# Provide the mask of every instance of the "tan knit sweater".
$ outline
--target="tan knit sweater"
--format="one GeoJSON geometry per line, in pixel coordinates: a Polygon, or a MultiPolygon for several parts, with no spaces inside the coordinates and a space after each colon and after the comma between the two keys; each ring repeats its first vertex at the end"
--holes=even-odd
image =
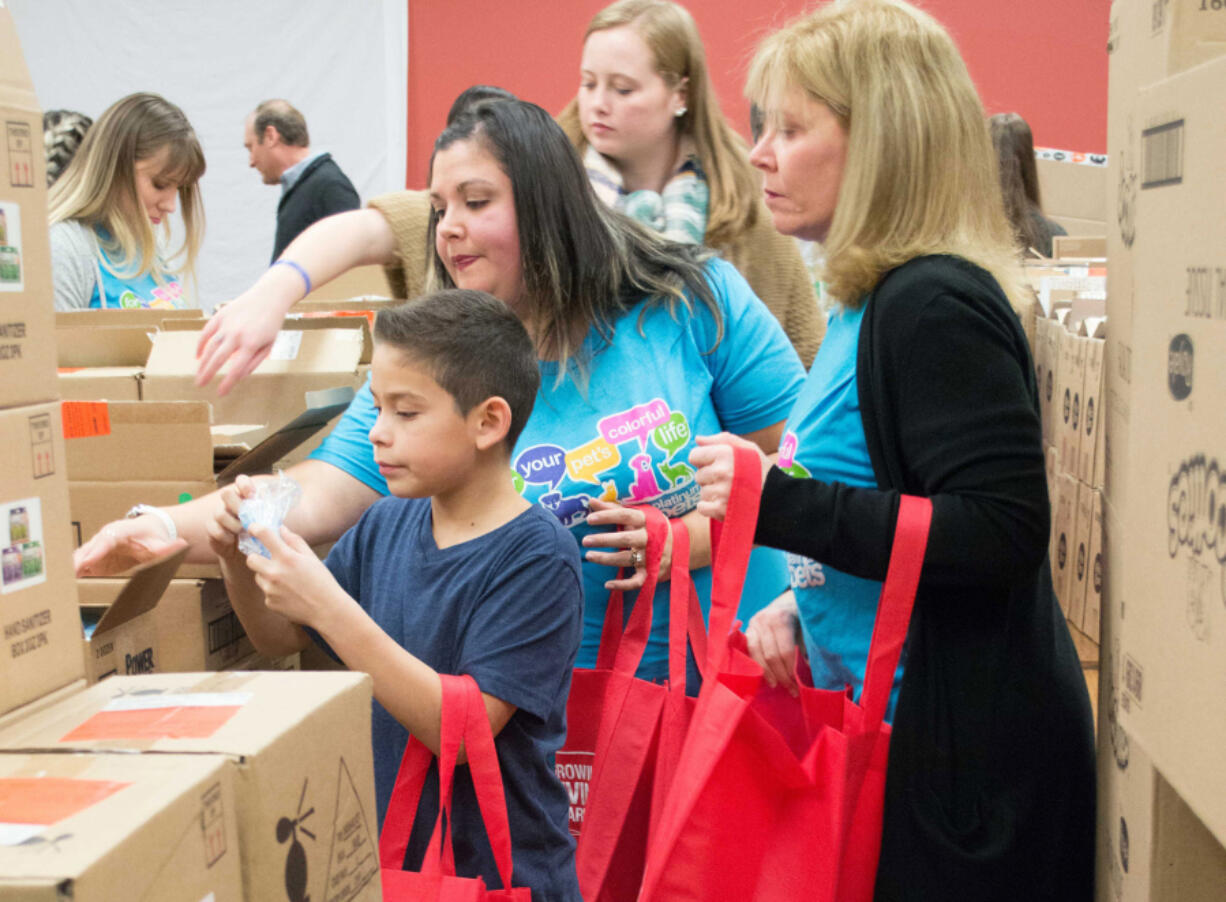
{"type": "MultiPolygon", "coordinates": [[[[755,224],[731,244],[713,248],[742,273],[751,287],[781,324],[806,368],[810,366],[825,333],[825,320],[818,307],[811,280],[793,240],[776,232],[764,205],[759,209],[755,224]]],[[[401,191],[378,196],[368,203],[384,215],[395,236],[397,262],[384,267],[395,297],[413,298],[425,291],[432,253],[427,243],[430,208],[427,191],[401,191]]]]}
{"type": "Polygon", "coordinates": [[[428,232],[430,209],[428,192],[424,190],[404,190],[380,195],[370,200],[368,205],[382,213],[392,230],[395,238],[397,263],[385,265],[385,273],[395,298],[410,299],[424,293],[433,254],[428,244],[428,232]]]}
{"type": "Polygon", "coordinates": [[[730,244],[713,246],[720,256],[735,266],[782,326],[806,369],[810,367],[824,337],[826,329],[825,317],[819,308],[811,278],[794,240],[776,231],[769,212],[761,201],[754,224],[730,244]]]}

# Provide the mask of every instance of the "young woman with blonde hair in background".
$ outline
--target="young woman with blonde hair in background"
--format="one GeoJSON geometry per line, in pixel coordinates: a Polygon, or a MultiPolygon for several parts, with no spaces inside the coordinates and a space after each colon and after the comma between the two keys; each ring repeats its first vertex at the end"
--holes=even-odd
{"type": "Polygon", "coordinates": [[[138,93],[123,98],[107,109],[92,126],[66,169],[49,191],[49,214],[55,308],[61,311],[89,308],[151,307],[168,308],[188,306],[180,277],[194,278],[194,266],[203,237],[204,217],[198,183],[205,170],[204,155],[191,124],[179,108],[156,94],[138,93]],[[171,232],[169,218],[176,211],[176,199],[182,208],[184,238],[182,246],[172,255],[163,253],[171,232]],[[178,257],[181,265],[170,265],[178,257]]]}
{"type": "MultiPolygon", "coordinates": [[[[1028,301],[1011,229],[1005,217],[983,107],[952,39],[934,19],[900,0],[835,0],[765,39],[751,67],[747,92],[766,111],[766,128],[750,157],[763,173],[766,202],[780,232],[824,242],[826,285],[842,301],[786,426],[777,467],[766,462],[755,540],[790,553],[793,591],[754,616],[747,631],[750,650],[773,684],[793,686],[797,627],[819,688],[861,687],[902,493],[932,500],[931,530],[893,702],[881,853],[874,892],[877,900],[1088,900],[1093,897],[1095,794],[1093,723],[1085,679],[1053,589],[1047,552],[1050,518],[1034,370],[1018,313],[1028,301]]],[[[691,459],[703,490],[699,511],[721,519],[726,511],[734,436],[701,437],[691,459]]]]}
{"type": "Polygon", "coordinates": [[[709,245],[740,270],[752,288],[780,322],[806,366],[811,362],[826,329],[808,272],[793,241],[775,232],[761,200],[760,179],[748,161],[745,144],[724,119],[708,74],[703,46],[692,16],[682,7],[666,0],[620,0],[595,15],[585,33],[578,94],[557,119],[581,155],[594,189],[602,201],[679,242],[709,245]]]}

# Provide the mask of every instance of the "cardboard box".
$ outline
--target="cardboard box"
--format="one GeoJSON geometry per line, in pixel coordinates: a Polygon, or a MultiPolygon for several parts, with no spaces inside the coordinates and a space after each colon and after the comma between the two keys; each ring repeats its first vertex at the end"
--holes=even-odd
{"type": "Polygon", "coordinates": [[[4,638],[0,656],[0,714],[83,677],[82,642],[72,565],[65,458],[58,403],[0,410],[0,458],[6,465],[0,477],[0,553],[4,571],[0,579],[0,633],[4,638]]]}
{"type": "Polygon", "coordinates": [[[194,320],[201,321],[205,319],[203,311],[197,308],[169,309],[127,308],[114,309],[110,307],[106,310],[96,309],[75,310],[55,313],[55,323],[57,330],[85,327],[102,327],[141,328],[148,332],[157,331],[170,321],[194,320]]]}
{"type": "Polygon", "coordinates": [[[1035,161],[1043,210],[1046,215],[1067,217],[1092,222],[1103,222],[1106,217],[1106,201],[1107,169],[1105,165],[1094,165],[1040,158],[1035,161]]]}
{"type": "Polygon", "coordinates": [[[1117,412],[1114,439],[1108,435],[1109,457],[1119,472],[1128,469],[1127,407],[1121,400],[1130,382],[1134,306],[1145,299],[1133,286],[1133,247],[1138,238],[1143,239],[1149,228],[1138,222],[1142,181],[1141,114],[1137,107],[1142,89],[1226,53],[1226,17],[1205,0],[1115,0],[1111,6],[1109,27],[1108,132],[1108,218],[1107,241],[1111,330],[1107,355],[1107,390],[1109,406],[1117,412]]]}
{"type": "Polygon", "coordinates": [[[1046,216],[1063,227],[1068,235],[1077,235],[1091,237],[1105,237],[1107,230],[1107,222],[1100,220],[1090,220],[1044,212],[1046,216]]]}
{"type": "Polygon", "coordinates": [[[269,355],[238,389],[223,397],[218,397],[216,383],[197,388],[195,351],[199,338],[199,330],[169,329],[156,333],[145,371],[142,393],[143,400],[204,400],[213,404],[214,422],[264,425],[281,423],[308,409],[306,393],[343,387],[355,390],[359,387],[357,368],[370,357],[369,327],[363,317],[298,322],[294,328],[281,331],[269,355]],[[319,323],[332,324],[320,328],[319,323]]]}
{"type": "Polygon", "coordinates": [[[1152,763],[1142,747],[1114,722],[1100,726],[1098,741],[1098,806],[1096,898],[1102,902],[1151,902],[1152,866],[1154,831],[1154,797],[1156,776],[1152,763]]]}
{"type": "Polygon", "coordinates": [[[1067,583],[1066,615],[1069,622],[1080,632],[1083,628],[1087,588],[1093,577],[1093,561],[1091,555],[1091,540],[1094,499],[1095,491],[1081,482],[1076,483],[1075,518],[1070,553],[1072,558],[1067,583]]]}
{"type": "Polygon", "coordinates": [[[1097,837],[1096,898],[1102,902],[1150,902],[1150,864],[1152,856],[1154,773],[1152,761],[1144,747],[1123,726],[1125,663],[1120,649],[1119,630],[1125,607],[1122,597],[1124,586],[1120,580],[1120,556],[1114,553],[1124,538],[1119,523],[1107,505],[1103,514],[1113,546],[1105,596],[1113,602],[1103,610],[1099,673],[1097,748],[1097,837]]]}
{"type": "Polygon", "coordinates": [[[1226,891],[1226,850],[1205,827],[1187,803],[1159,772],[1155,779],[1152,884],[1150,899],[1154,902],[1181,902],[1220,899],[1226,891]]]}
{"type": "Polygon", "coordinates": [[[78,579],[78,594],[87,636],[86,671],[91,682],[119,673],[125,674],[222,670],[253,654],[254,649],[228,599],[224,583],[218,579],[173,579],[186,550],[139,566],[129,578],[78,579]]]}
{"type": "MultiPolygon", "coordinates": [[[[68,443],[72,524],[78,546],[108,523],[123,517],[137,503],[169,507],[203,496],[243,474],[252,475],[267,471],[344,410],[354,395],[350,388],[313,393],[307,397],[308,409],[248,450],[245,443],[232,455],[233,446],[215,444],[218,440],[229,443],[233,437],[210,425],[210,406],[205,402],[75,402],[64,404],[73,437],[68,443]],[[218,448],[226,449],[226,462],[219,466],[218,448]]],[[[243,427],[245,435],[265,435],[265,428],[243,427]]],[[[215,567],[203,575],[214,575],[215,567]]]]}
{"type": "Polygon", "coordinates": [[[1088,560],[1089,571],[1085,593],[1084,612],[1081,624],[1081,631],[1094,643],[1099,643],[1101,634],[1100,627],[1105,570],[1103,536],[1103,501],[1101,491],[1095,490],[1092,495],[1091,521],[1088,560]]]}
{"type": "Polygon", "coordinates": [[[0,900],[102,902],[124,899],[155,899],[167,902],[241,902],[243,893],[233,774],[229,761],[221,756],[193,755],[126,756],[103,754],[8,754],[0,755],[0,900]]]}
{"type": "Polygon", "coordinates": [[[1053,237],[1053,259],[1060,260],[1093,261],[1105,261],[1107,252],[1105,235],[1084,235],[1073,234],[1053,237]]]}
{"type": "Polygon", "coordinates": [[[64,324],[63,317],[76,314],[61,314],[57,316],[56,339],[59,383],[62,396],[69,400],[95,400],[140,401],[140,381],[152,342],[150,335],[155,328],[145,325],[64,324]]]}
{"type": "Polygon", "coordinates": [[[206,482],[151,482],[131,481],[109,482],[73,482],[69,484],[70,498],[70,522],[74,547],[78,547],[94,535],[108,523],[123,518],[135,504],[144,503],[157,507],[170,507],[204,496],[216,489],[215,483],[211,480],[206,482]]]}
{"type": "Polygon", "coordinates": [[[255,651],[252,654],[226,665],[225,670],[249,671],[300,671],[307,668],[302,667],[301,653],[274,658],[269,657],[255,651]]]}
{"type": "Polygon", "coordinates": [[[53,302],[48,231],[46,183],[41,114],[9,10],[0,5],[0,161],[0,408],[50,401],[58,398],[55,365],[53,302]]]}
{"type": "MultiPolygon", "coordinates": [[[[1226,496],[1226,424],[1219,402],[1226,390],[1226,369],[1219,364],[1226,349],[1226,206],[1220,201],[1226,184],[1221,162],[1226,156],[1226,120],[1214,95],[1226,78],[1226,57],[1196,67],[1146,89],[1137,100],[1141,161],[1132,267],[1136,293],[1129,407],[1128,470],[1123,474],[1126,502],[1111,498],[1126,529],[1121,555],[1128,570],[1119,590],[1128,597],[1119,635],[1126,664],[1124,724],[1149,750],[1155,765],[1219,840],[1226,839],[1226,773],[1220,765],[1220,750],[1226,741],[1226,696],[1218,690],[1226,683],[1226,540],[1221,499],[1226,496]]],[[[1115,570],[1114,548],[1108,565],[1115,570]]],[[[1107,585],[1117,585],[1113,571],[1107,585]]]]}
{"type": "Polygon", "coordinates": [[[214,458],[211,430],[212,412],[208,402],[114,402],[64,404],[65,423],[72,421],[66,445],[69,478],[74,481],[119,481],[136,478],[146,481],[212,481],[214,458]]]}
{"type": "Polygon", "coordinates": [[[1058,343],[1060,358],[1056,396],[1057,400],[1055,442],[1060,451],[1060,463],[1061,471],[1075,477],[1077,475],[1081,438],[1085,369],[1085,344],[1073,333],[1065,329],[1059,335],[1058,343]]]}
{"type": "Polygon", "coordinates": [[[77,581],[83,614],[93,611],[99,618],[88,643],[88,677],[92,682],[117,673],[125,674],[222,670],[255,652],[227,596],[224,582],[219,579],[172,579],[160,596],[152,599],[124,596],[124,580],[104,579],[85,579],[77,581]]]}
{"type": "Polygon", "coordinates": [[[1071,576],[1075,559],[1074,534],[1076,523],[1077,480],[1064,473],[1059,473],[1056,478],[1056,493],[1052,509],[1052,530],[1050,558],[1054,590],[1065,617],[1069,617],[1069,599],[1071,595],[1071,576]]]}
{"type": "Polygon", "coordinates": [[[1082,412],[1075,473],[1080,481],[1092,487],[1101,487],[1103,478],[1103,427],[1102,402],[1103,370],[1106,341],[1100,338],[1079,337],[1084,365],[1082,400],[1082,412]]]}
{"type": "MultiPolygon", "coordinates": [[[[330,303],[342,301],[377,299],[388,299],[392,294],[382,265],[375,264],[355,267],[350,269],[316,289],[306,296],[304,303],[311,304],[317,302],[330,303]]],[[[300,308],[303,302],[294,306],[296,310],[300,308]]]]}
{"type": "Polygon", "coordinates": [[[1060,353],[1059,339],[1064,329],[1057,320],[1041,317],[1036,320],[1036,344],[1042,348],[1041,355],[1044,361],[1042,379],[1039,383],[1040,395],[1040,408],[1042,435],[1045,445],[1057,447],[1056,425],[1058,418],[1057,411],[1059,407],[1057,388],[1059,377],[1060,353]]]}
{"type": "MultiPolygon", "coordinates": [[[[147,752],[227,756],[234,772],[238,838],[246,900],[308,899],[339,902],[381,902],[370,722],[371,679],[363,673],[226,671],[212,674],[159,674],[108,679],[51,708],[17,722],[0,736],[0,746],[8,749],[107,752],[147,752]]],[[[161,755],[119,755],[126,760],[158,759],[161,755]]]]}

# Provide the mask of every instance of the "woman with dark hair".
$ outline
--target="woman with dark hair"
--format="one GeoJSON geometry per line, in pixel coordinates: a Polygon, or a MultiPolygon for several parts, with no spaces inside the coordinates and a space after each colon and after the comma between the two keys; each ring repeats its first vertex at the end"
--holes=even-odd
{"type": "MultiPolygon", "coordinates": [[[[695,512],[699,490],[685,456],[697,433],[729,429],[771,454],[778,446],[783,418],[803,381],[803,369],[780,326],[734,268],[697,246],[675,244],[597,202],[577,155],[558,126],[540,107],[517,101],[482,102],[452,122],[436,141],[430,176],[432,279],[442,286],[486,290],[513,308],[535,340],[543,378],[540,396],[514,451],[512,477],[526,498],[551,509],[587,550],[584,571],[586,613],[578,666],[593,666],[610,590],[627,589],[627,603],[643,582],[646,538],[643,512],[624,505],[650,504],[691,527],[691,565],[702,599],[709,595],[709,523],[695,512]]],[[[372,200],[370,209],[329,218],[303,233],[283,256],[295,265],[270,268],[248,292],[214,316],[201,339],[200,382],[208,382],[225,363],[224,392],[265,357],[287,310],[308,292],[308,282],[323,283],[354,264],[395,262],[418,251],[402,224],[414,218],[401,192],[372,200]]],[[[290,526],[314,544],[334,539],[386,490],[367,436],[374,414],[370,392],[364,388],[336,429],[294,475],[303,485],[303,499],[290,515],[290,526]]],[[[83,571],[99,572],[119,543],[118,559],[142,554],[137,546],[166,542],[166,526],[156,514],[112,525],[77,557],[83,571]]],[[[207,560],[207,542],[201,527],[216,502],[209,498],[162,512],[207,560]]],[[[661,595],[640,674],[655,679],[667,673],[667,592],[661,595]]],[[[780,561],[777,580],[762,579],[760,607],[787,587],[780,561]]],[[[671,551],[666,546],[661,572],[666,574],[671,551]]]]}
{"type": "Polygon", "coordinates": [[[1052,255],[1052,236],[1068,234],[1062,225],[1044,216],[1041,202],[1032,132],[1026,121],[1017,113],[1004,113],[991,116],[988,121],[993,144],[997,153],[999,174],[1005,210],[1021,250],[1033,249],[1048,258],[1052,255]]]}

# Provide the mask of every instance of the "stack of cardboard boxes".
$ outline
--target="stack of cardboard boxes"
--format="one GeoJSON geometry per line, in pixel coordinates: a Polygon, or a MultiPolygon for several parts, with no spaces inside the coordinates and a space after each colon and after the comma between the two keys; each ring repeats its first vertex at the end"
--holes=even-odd
{"type": "MultiPolygon", "coordinates": [[[[159,653],[192,667],[268,664],[239,656],[248,649],[226,600],[175,599],[170,588],[183,553],[147,565],[129,579],[97,582],[81,599],[98,604],[112,624],[100,641],[85,644],[73,570],[69,470],[103,483],[117,459],[108,443],[132,440],[126,449],[146,479],[182,475],[152,468],[159,460],[189,467],[200,486],[213,486],[215,461],[207,404],[169,420],[195,429],[166,454],[165,437],[136,434],[151,418],[135,411],[151,374],[148,359],[106,357],[119,325],[95,324],[91,341],[74,345],[79,372],[57,375],[41,119],[9,12],[0,1],[0,394],[0,555],[0,899],[96,902],[127,898],[192,902],[311,898],[331,902],[379,902],[380,892],[370,727],[371,683],[365,674],[264,672],[254,670],[117,676],[87,687],[85,672],[155,669],[152,640],[140,640],[138,622],[160,634],[159,653]],[[124,401],[60,405],[60,391],[79,397],[111,396],[124,401]],[[131,626],[132,641],[124,647],[116,620],[131,626]]],[[[365,339],[360,328],[336,327],[344,354],[325,353],[331,377],[347,372],[351,394],[365,339]]],[[[321,424],[298,422],[277,442],[256,447],[248,457],[265,467],[321,424]]],[[[295,401],[273,391],[280,421],[291,418],[295,401]]],[[[322,359],[310,349],[327,342],[303,338],[309,361],[322,359]]]]}
{"type": "Polygon", "coordinates": [[[369,676],[350,673],[281,673],[228,671],[214,674],[160,674],[113,678],[9,720],[0,727],[0,899],[74,899],[80,902],[107,902],[127,898],[177,902],[316,899],[331,902],[377,902],[381,899],[374,800],[369,676]]]}
{"type": "Polygon", "coordinates": [[[5,464],[0,476],[0,714],[82,678],[81,630],[73,573],[66,460],[57,388],[41,116],[7,10],[0,9],[0,208],[0,458],[5,464]]]}
{"type": "Polygon", "coordinates": [[[1107,563],[1101,639],[1103,655],[1100,734],[1100,826],[1099,883],[1112,899],[1220,899],[1226,875],[1226,774],[1218,757],[1226,735],[1226,490],[1226,425],[1220,404],[1226,379],[1226,199],[1226,123],[1219,94],[1226,81],[1226,8],[1203,0],[1116,0],[1111,10],[1108,134],[1110,165],[1108,240],[1108,301],[1111,325],[1106,358],[1106,471],[1104,505],[1107,563]]]}
{"type": "Polygon", "coordinates": [[[1104,474],[1104,433],[1101,403],[1105,341],[1105,272],[1100,262],[1064,262],[1059,259],[1027,268],[1040,301],[1033,348],[1040,395],[1043,438],[1047,456],[1052,518],[1050,557],[1055,591],[1086,665],[1096,668],[1102,574],[1101,490],[1104,474]]]}

